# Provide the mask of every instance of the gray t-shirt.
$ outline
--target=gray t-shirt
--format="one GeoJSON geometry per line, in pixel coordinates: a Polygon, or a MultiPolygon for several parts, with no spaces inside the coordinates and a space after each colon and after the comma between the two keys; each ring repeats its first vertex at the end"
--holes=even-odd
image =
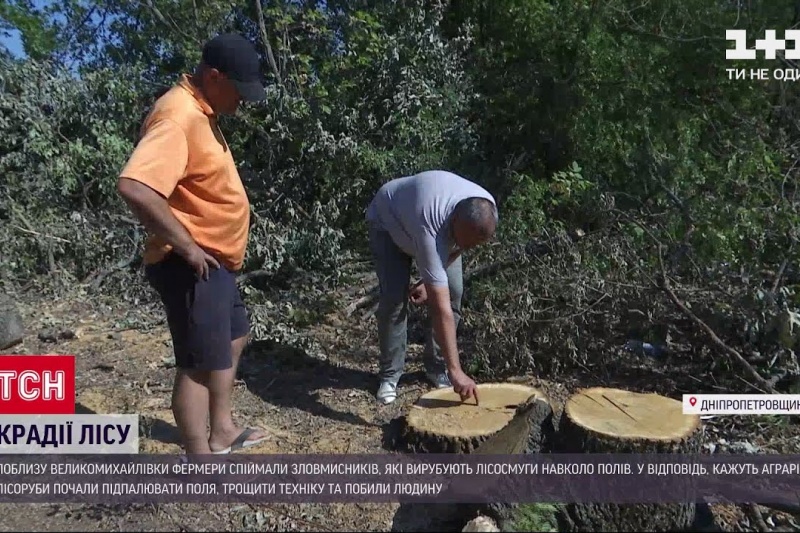
{"type": "Polygon", "coordinates": [[[375,228],[388,232],[397,246],[406,253],[414,258],[423,282],[438,286],[445,286],[449,283],[445,269],[451,253],[457,251],[449,230],[449,222],[456,206],[460,201],[472,197],[484,198],[497,205],[491,194],[478,185],[455,174],[445,171],[427,171],[416,175],[394,179],[381,187],[367,209],[366,218],[375,228]]]}

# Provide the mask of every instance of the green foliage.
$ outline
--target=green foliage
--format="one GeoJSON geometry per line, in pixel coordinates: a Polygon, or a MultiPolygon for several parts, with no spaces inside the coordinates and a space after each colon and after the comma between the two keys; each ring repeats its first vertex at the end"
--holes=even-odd
{"type": "MultiPolygon", "coordinates": [[[[0,31],[19,30],[29,57],[19,62],[0,55],[0,243],[4,248],[0,269],[12,281],[24,284],[35,274],[70,282],[88,282],[122,262],[141,246],[142,230],[134,228],[115,191],[117,175],[133,147],[139,126],[156,90],[195,68],[203,40],[220,31],[240,31],[258,43],[270,91],[265,105],[247,106],[222,122],[252,203],[253,219],[245,271],[258,270],[274,283],[337,284],[351,255],[365,252],[364,209],[377,188],[390,178],[432,168],[450,169],[486,185],[500,202],[499,246],[476,252],[483,263],[523,250],[532,238],[555,239],[561,246],[551,259],[520,259],[516,269],[473,284],[466,336],[475,346],[475,365],[489,372],[543,366],[534,354],[555,349],[585,364],[595,328],[603,336],[629,300],[633,306],[643,291],[618,288],[631,281],[650,286],[662,255],[672,273],[687,283],[703,284],[724,271],[746,276],[796,260],[798,143],[797,90],[792,82],[731,79],[726,68],[777,68],[784,63],[725,61],[724,29],[786,28],[797,15],[788,3],[755,2],[733,10],[717,1],[633,3],[622,0],[464,0],[448,3],[341,0],[318,2],[250,2],[71,0],[42,7],[39,2],[0,0],[0,31]],[[576,249],[565,245],[564,234],[580,229],[593,238],[576,249]]],[[[777,309],[747,300],[744,324],[766,324],[777,309]]],[[[757,342],[769,342],[759,329],[757,342]]]]}
{"type": "Polygon", "coordinates": [[[37,8],[34,2],[22,0],[1,0],[0,5],[0,31],[10,29],[19,31],[25,54],[34,59],[48,59],[55,52],[58,45],[58,36],[57,29],[51,22],[49,16],[52,10],[48,9],[44,10],[37,8]]]}
{"type": "Polygon", "coordinates": [[[555,505],[547,504],[531,503],[533,504],[521,504],[515,511],[515,519],[509,530],[523,532],[558,532],[558,524],[557,515],[559,511],[555,505]]]}

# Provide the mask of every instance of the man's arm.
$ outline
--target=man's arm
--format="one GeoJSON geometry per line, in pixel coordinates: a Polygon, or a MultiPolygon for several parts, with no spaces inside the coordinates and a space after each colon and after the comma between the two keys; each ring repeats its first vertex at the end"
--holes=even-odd
{"type": "Polygon", "coordinates": [[[464,373],[461,367],[456,338],[456,328],[450,298],[448,279],[443,259],[435,238],[431,235],[424,235],[417,243],[417,254],[416,261],[424,282],[432,324],[433,334],[441,350],[453,388],[461,397],[463,402],[473,395],[478,403],[478,396],[475,382],[464,373]]]}
{"type": "Polygon", "coordinates": [[[432,327],[435,338],[441,349],[449,372],[461,373],[461,367],[458,352],[455,327],[446,268],[455,258],[451,255],[446,267],[443,263],[443,251],[441,245],[433,235],[425,233],[417,241],[417,247],[416,262],[426,289],[428,305],[432,321],[432,327]]]}
{"type": "Polygon", "coordinates": [[[183,257],[201,278],[207,279],[209,265],[218,268],[218,262],[199,247],[186,229],[173,214],[166,199],[170,196],[179,182],[183,178],[188,160],[188,143],[183,129],[172,120],[160,120],[150,125],[122,171],[118,183],[118,192],[149,233],[159,236],[172,246],[176,253],[183,257]]]}
{"type": "Polygon", "coordinates": [[[461,397],[462,402],[474,396],[476,405],[479,405],[477,386],[475,382],[462,370],[457,345],[455,324],[450,299],[449,289],[447,285],[425,283],[431,316],[434,335],[440,347],[454,391],[461,397]]]}
{"type": "Polygon", "coordinates": [[[173,214],[166,199],[170,196],[184,175],[188,160],[188,142],[182,128],[177,123],[163,118],[147,125],[147,128],[121,173],[118,183],[118,192],[149,233],[160,236],[178,252],[189,250],[195,242],[188,232],[173,214]]]}
{"type": "Polygon", "coordinates": [[[118,191],[129,207],[149,232],[162,238],[175,249],[178,254],[185,255],[196,243],[184,226],[179,222],[170,209],[166,199],[148,186],[135,180],[123,177],[118,181],[118,191]]]}
{"type": "Polygon", "coordinates": [[[458,351],[454,318],[448,285],[434,285],[425,283],[428,298],[429,310],[431,311],[432,327],[435,338],[441,349],[449,374],[462,372],[458,351]]]}

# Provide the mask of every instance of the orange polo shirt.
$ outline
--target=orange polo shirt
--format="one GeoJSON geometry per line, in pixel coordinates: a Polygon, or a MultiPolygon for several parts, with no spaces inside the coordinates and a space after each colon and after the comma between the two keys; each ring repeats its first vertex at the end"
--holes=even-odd
{"type": "MultiPolygon", "coordinates": [[[[248,239],[250,213],[249,202],[228,145],[218,126],[215,114],[201,93],[191,85],[191,76],[183,75],[179,83],[158,99],[142,126],[140,141],[119,176],[141,182],[164,196],[177,220],[182,223],[200,247],[216,258],[227,268],[234,271],[241,269],[248,239]]],[[[160,261],[172,248],[158,235],[149,235],[145,245],[144,262],[150,264],[160,261]]]]}

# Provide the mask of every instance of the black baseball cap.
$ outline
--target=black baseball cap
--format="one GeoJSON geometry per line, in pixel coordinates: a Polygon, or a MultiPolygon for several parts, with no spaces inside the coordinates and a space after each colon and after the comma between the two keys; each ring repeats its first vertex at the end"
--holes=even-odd
{"type": "Polygon", "coordinates": [[[202,51],[203,62],[208,66],[216,69],[228,77],[235,85],[242,98],[247,101],[262,101],[266,99],[266,93],[262,81],[259,56],[254,45],[240,34],[227,33],[218,35],[206,43],[202,51]]]}

